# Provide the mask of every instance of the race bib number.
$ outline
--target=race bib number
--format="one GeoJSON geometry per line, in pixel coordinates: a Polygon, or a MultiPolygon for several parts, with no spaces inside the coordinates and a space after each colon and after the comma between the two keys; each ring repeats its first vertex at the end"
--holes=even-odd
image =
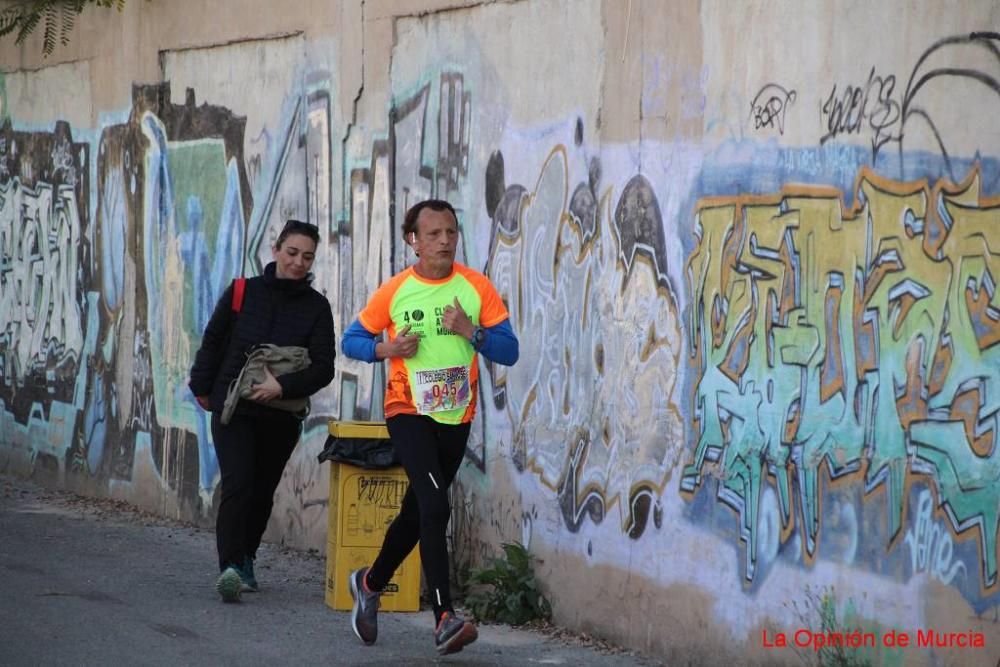
{"type": "Polygon", "coordinates": [[[457,366],[449,368],[434,369],[415,372],[416,385],[414,394],[417,409],[420,414],[429,414],[437,412],[453,410],[468,406],[471,396],[468,366],[457,366]]]}

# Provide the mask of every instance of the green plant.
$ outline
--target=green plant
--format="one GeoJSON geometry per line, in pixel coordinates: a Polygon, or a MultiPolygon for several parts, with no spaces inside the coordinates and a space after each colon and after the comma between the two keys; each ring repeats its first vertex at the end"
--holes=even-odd
{"type": "Polygon", "coordinates": [[[533,620],[548,620],[551,615],[551,606],[539,589],[535,578],[531,555],[521,543],[503,543],[505,558],[492,558],[485,568],[471,568],[470,584],[491,587],[491,589],[470,593],[465,600],[465,604],[475,617],[482,621],[493,621],[514,625],[520,625],[533,620]]]}
{"type": "Polygon", "coordinates": [[[64,45],[69,44],[69,37],[77,16],[82,13],[87,5],[95,5],[101,7],[116,7],[120,12],[125,4],[125,0],[20,0],[0,10],[0,38],[17,30],[15,43],[19,45],[35,30],[39,23],[43,21],[43,54],[48,57],[54,49],[58,31],[60,43],[64,45]]]}
{"type": "MultiPolygon", "coordinates": [[[[842,637],[849,634],[862,634],[863,629],[856,624],[852,625],[845,616],[838,618],[838,605],[835,591],[831,588],[823,595],[819,606],[822,630],[827,636],[842,637]]],[[[868,656],[861,650],[857,648],[846,647],[844,642],[821,648],[819,654],[821,664],[825,667],[870,667],[872,663],[868,656]]]]}
{"type": "MultiPolygon", "coordinates": [[[[812,635],[823,638],[824,642],[822,646],[814,646],[799,650],[800,656],[806,664],[816,664],[820,667],[871,667],[872,663],[871,655],[877,650],[877,646],[853,646],[844,638],[857,637],[864,639],[866,635],[876,635],[868,629],[863,628],[853,613],[838,613],[839,606],[836,591],[831,587],[824,587],[818,590],[806,586],[805,599],[802,605],[794,601],[790,605],[802,623],[802,628],[809,631],[812,635]],[[819,629],[813,625],[818,620],[819,629]]],[[[853,609],[852,601],[848,600],[848,609],[853,609]]]]}

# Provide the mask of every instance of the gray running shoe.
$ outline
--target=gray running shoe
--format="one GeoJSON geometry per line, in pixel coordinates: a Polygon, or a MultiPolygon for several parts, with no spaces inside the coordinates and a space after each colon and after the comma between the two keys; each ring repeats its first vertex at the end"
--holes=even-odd
{"type": "Polygon", "coordinates": [[[352,626],[355,633],[367,646],[375,643],[378,631],[377,617],[380,593],[370,591],[364,583],[369,567],[357,569],[349,575],[350,588],[354,603],[351,616],[352,626]]]}
{"type": "Polygon", "coordinates": [[[231,603],[240,601],[242,585],[242,581],[239,572],[233,567],[227,567],[219,576],[216,583],[216,589],[222,598],[223,602],[231,603]]]}
{"type": "Polygon", "coordinates": [[[435,644],[438,652],[443,655],[459,652],[467,645],[475,641],[478,637],[478,630],[472,622],[465,620],[452,611],[448,611],[443,613],[434,633],[435,644]]]}

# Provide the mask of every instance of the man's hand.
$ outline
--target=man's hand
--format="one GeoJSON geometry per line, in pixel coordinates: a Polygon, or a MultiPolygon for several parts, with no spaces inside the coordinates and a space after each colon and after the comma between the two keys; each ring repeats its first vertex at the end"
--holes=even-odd
{"type": "Polygon", "coordinates": [[[271,400],[281,397],[283,389],[267,366],[265,366],[265,381],[253,386],[253,390],[249,398],[252,400],[265,403],[271,400]]]}
{"type": "Polygon", "coordinates": [[[412,326],[408,325],[400,330],[397,335],[392,341],[381,343],[383,354],[382,358],[393,357],[412,358],[417,352],[419,344],[419,337],[416,335],[409,335],[410,327],[412,326]]]}
{"type": "Polygon", "coordinates": [[[195,396],[196,400],[199,406],[206,411],[210,411],[210,403],[209,396],[195,396]]]}
{"type": "Polygon", "coordinates": [[[445,307],[442,318],[442,326],[447,329],[468,339],[472,336],[475,326],[471,321],[462,307],[457,297],[455,297],[453,304],[445,307]]]}

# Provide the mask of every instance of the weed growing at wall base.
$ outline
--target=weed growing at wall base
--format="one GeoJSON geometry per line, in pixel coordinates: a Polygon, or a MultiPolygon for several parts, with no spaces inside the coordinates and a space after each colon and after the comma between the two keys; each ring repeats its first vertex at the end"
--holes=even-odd
{"type": "Polygon", "coordinates": [[[795,600],[789,605],[802,622],[802,627],[798,630],[794,643],[800,656],[805,664],[815,664],[821,667],[870,667],[873,663],[869,652],[879,645],[874,639],[874,633],[866,631],[858,625],[850,625],[845,614],[838,615],[838,604],[836,593],[832,587],[815,590],[807,586],[805,592],[805,599],[801,605],[795,600]],[[836,638],[846,638],[859,637],[860,642],[836,641],[836,638]],[[812,639],[807,642],[801,641],[803,635],[808,635],[812,639]],[[820,627],[816,630],[812,630],[817,622],[820,627]],[[872,638],[871,642],[866,641],[870,634],[872,638]]]}
{"type": "Polygon", "coordinates": [[[503,543],[505,558],[493,558],[485,568],[472,568],[470,584],[492,587],[492,590],[478,591],[467,596],[464,604],[479,621],[495,621],[513,625],[520,625],[533,620],[548,620],[551,615],[550,603],[539,590],[532,566],[532,556],[521,543],[503,543]]]}

